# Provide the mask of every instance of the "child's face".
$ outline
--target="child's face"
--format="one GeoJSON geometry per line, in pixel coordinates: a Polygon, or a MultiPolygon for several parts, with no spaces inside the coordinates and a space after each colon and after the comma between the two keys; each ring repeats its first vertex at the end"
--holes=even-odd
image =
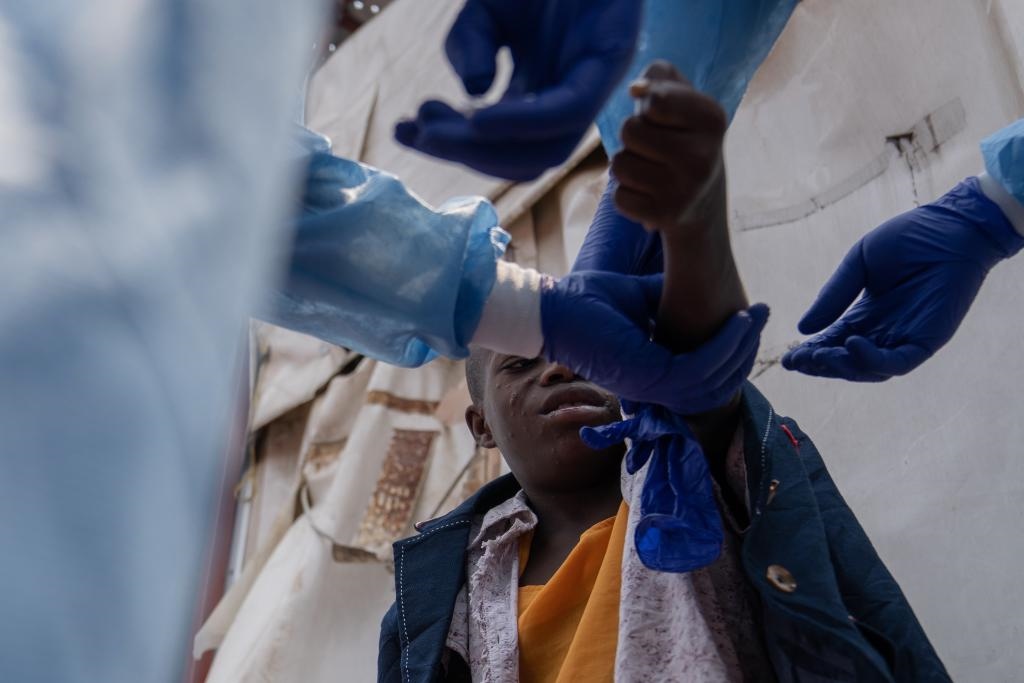
{"type": "Polygon", "coordinates": [[[482,398],[467,410],[467,422],[481,446],[499,448],[517,479],[527,492],[538,489],[561,490],[593,485],[611,477],[618,478],[623,449],[618,447],[601,451],[592,450],[583,443],[579,436],[580,427],[602,425],[621,419],[618,403],[614,395],[575,375],[566,367],[537,358],[529,359],[492,353],[483,366],[482,398]]]}

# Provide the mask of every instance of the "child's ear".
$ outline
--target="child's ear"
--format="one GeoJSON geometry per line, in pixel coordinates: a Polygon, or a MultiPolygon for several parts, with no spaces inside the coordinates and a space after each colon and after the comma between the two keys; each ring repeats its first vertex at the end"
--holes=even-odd
{"type": "Polygon", "coordinates": [[[477,445],[483,448],[495,448],[496,446],[493,436],[481,409],[475,405],[471,405],[466,409],[465,416],[467,425],[473,435],[477,445]]]}

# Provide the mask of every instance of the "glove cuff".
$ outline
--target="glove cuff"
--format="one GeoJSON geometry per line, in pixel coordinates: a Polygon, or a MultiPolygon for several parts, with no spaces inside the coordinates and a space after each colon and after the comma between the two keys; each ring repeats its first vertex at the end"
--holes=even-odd
{"type": "Polygon", "coordinates": [[[1024,206],[995,179],[986,172],[982,172],[978,177],[979,186],[984,195],[999,207],[1019,235],[1024,237],[1024,206]]]}
{"type": "Polygon", "coordinates": [[[485,303],[479,324],[470,342],[471,346],[483,347],[500,353],[532,358],[540,354],[543,343],[541,323],[541,293],[542,275],[535,270],[524,268],[513,263],[499,260],[496,264],[496,276],[494,285],[485,303]]]}

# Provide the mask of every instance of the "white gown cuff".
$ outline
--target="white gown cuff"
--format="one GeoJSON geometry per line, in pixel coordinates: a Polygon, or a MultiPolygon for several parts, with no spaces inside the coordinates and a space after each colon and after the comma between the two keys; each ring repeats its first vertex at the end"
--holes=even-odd
{"type": "Polygon", "coordinates": [[[529,358],[539,356],[543,345],[543,337],[541,325],[541,274],[535,270],[526,268],[504,261],[498,261],[495,283],[484,306],[480,321],[469,345],[486,348],[500,353],[529,358]]]}

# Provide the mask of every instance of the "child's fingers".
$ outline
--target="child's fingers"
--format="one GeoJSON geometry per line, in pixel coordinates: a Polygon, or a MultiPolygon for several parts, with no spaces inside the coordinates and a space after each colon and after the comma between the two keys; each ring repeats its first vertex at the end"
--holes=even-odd
{"type": "Polygon", "coordinates": [[[700,131],[719,137],[723,136],[727,126],[727,117],[720,105],[711,98],[682,83],[671,81],[650,82],[644,95],[638,99],[639,104],[638,113],[653,123],[670,128],[700,131]]]}
{"type": "Polygon", "coordinates": [[[621,184],[632,189],[654,196],[670,196],[673,191],[672,180],[673,176],[672,169],[659,162],[653,161],[624,149],[613,157],[611,164],[611,171],[621,184]]]}
{"type": "Polygon", "coordinates": [[[645,229],[651,230],[651,208],[653,204],[653,198],[649,195],[620,184],[616,190],[614,196],[615,205],[620,214],[633,221],[643,224],[645,229]]]}
{"type": "Polygon", "coordinates": [[[673,65],[669,61],[659,59],[651,62],[640,75],[639,80],[655,81],[662,80],[668,80],[677,81],[690,86],[689,80],[673,65]]]}

